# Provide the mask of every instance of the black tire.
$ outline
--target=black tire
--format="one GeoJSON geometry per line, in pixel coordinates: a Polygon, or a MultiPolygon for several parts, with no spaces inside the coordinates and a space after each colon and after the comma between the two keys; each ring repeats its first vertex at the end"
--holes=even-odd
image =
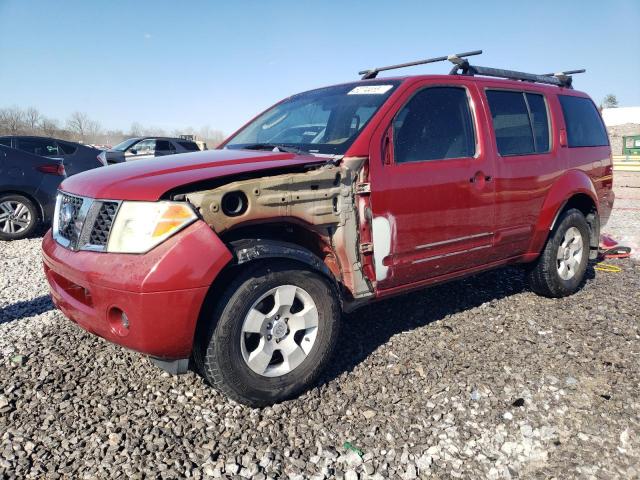
{"type": "Polygon", "coordinates": [[[38,210],[31,200],[21,195],[15,194],[0,194],[0,240],[17,240],[25,238],[31,235],[37,227],[39,222],[38,210]],[[20,206],[24,209],[19,211],[21,217],[16,219],[11,216],[12,220],[10,220],[9,213],[7,208],[13,208],[16,206],[20,206]],[[28,223],[19,225],[16,223],[28,217],[28,223]]]}
{"type": "Polygon", "coordinates": [[[550,234],[546,244],[539,258],[531,266],[528,272],[528,279],[531,289],[539,295],[552,298],[559,298],[573,294],[583,282],[588,263],[589,251],[589,227],[583,213],[576,209],[569,209],[558,218],[556,225],[550,234]],[[575,268],[573,276],[568,279],[562,278],[559,269],[559,261],[557,257],[566,235],[571,228],[576,228],[582,238],[582,253],[580,261],[575,268]]]}
{"type": "Polygon", "coordinates": [[[285,261],[269,261],[245,270],[237,277],[209,312],[205,312],[196,336],[193,355],[196,366],[206,381],[219,391],[238,402],[253,407],[263,407],[297,396],[313,384],[330,359],[336,343],[339,331],[340,309],[336,290],[325,277],[307,269],[301,263],[285,261]],[[246,338],[242,330],[242,325],[247,314],[255,302],[273,289],[283,285],[292,285],[304,289],[312,298],[318,313],[318,322],[315,342],[304,360],[290,372],[276,377],[263,376],[252,370],[243,357],[241,342],[246,338]]]}

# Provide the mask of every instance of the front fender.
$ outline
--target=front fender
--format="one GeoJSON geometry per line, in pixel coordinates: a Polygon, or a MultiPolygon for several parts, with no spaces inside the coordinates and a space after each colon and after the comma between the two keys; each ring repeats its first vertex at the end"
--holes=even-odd
{"type": "Polygon", "coordinates": [[[589,176],[584,172],[580,170],[569,170],[564,174],[553,184],[546,197],[539,215],[537,223],[534,229],[534,234],[528,250],[530,253],[539,254],[543,248],[550,231],[554,226],[557,219],[562,210],[571,197],[575,195],[582,194],[589,196],[598,209],[598,199],[595,187],[589,176]]]}

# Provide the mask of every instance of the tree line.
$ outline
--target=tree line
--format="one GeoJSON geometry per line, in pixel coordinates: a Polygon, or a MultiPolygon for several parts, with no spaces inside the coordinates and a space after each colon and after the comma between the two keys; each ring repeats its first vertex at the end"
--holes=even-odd
{"type": "Polygon", "coordinates": [[[166,136],[177,137],[184,134],[193,135],[199,140],[204,140],[211,149],[220,143],[224,138],[223,132],[206,126],[196,129],[191,127],[180,130],[167,131],[161,128],[151,127],[145,127],[138,122],[133,122],[128,130],[117,129],[113,130],[103,128],[100,123],[83,112],[75,111],[64,121],[48,117],[42,114],[34,107],[25,108],[13,107],[0,108],[0,135],[32,135],[50,137],[87,144],[113,146],[131,137],[150,136],[166,136]]]}

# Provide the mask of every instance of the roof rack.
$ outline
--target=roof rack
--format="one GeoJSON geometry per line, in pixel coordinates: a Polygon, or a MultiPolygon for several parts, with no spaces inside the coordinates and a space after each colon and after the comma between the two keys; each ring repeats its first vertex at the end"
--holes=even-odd
{"type": "Polygon", "coordinates": [[[503,69],[470,65],[466,57],[482,54],[482,50],[474,50],[476,51],[467,52],[417,61],[360,71],[363,80],[376,78],[378,72],[389,70],[443,61],[449,61],[455,65],[450,72],[450,75],[481,75],[500,78],[547,84],[563,87],[572,88],[572,75],[586,72],[585,69],[565,71],[556,73],[540,74],[535,74],[503,69]]]}
{"type": "Polygon", "coordinates": [[[362,75],[362,79],[371,79],[375,78],[379,72],[384,71],[418,65],[439,62],[448,60],[452,57],[461,58],[481,54],[483,50],[477,50],[475,51],[467,52],[446,56],[436,57],[428,59],[382,67],[377,67],[373,69],[365,70],[359,72],[359,75],[362,75]]]}

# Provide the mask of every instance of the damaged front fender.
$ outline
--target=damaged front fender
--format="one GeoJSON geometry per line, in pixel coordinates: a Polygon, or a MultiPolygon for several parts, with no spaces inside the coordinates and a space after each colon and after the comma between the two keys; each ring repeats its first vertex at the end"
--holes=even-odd
{"type": "Polygon", "coordinates": [[[373,295],[372,282],[365,276],[361,260],[359,233],[360,221],[355,200],[357,182],[366,158],[344,158],[339,165],[329,164],[303,172],[288,173],[234,181],[213,189],[186,194],[187,199],[198,208],[201,215],[214,231],[224,239],[224,235],[242,226],[292,221],[297,223],[313,233],[326,248],[322,249],[327,253],[320,259],[324,266],[356,299],[373,295]]]}

